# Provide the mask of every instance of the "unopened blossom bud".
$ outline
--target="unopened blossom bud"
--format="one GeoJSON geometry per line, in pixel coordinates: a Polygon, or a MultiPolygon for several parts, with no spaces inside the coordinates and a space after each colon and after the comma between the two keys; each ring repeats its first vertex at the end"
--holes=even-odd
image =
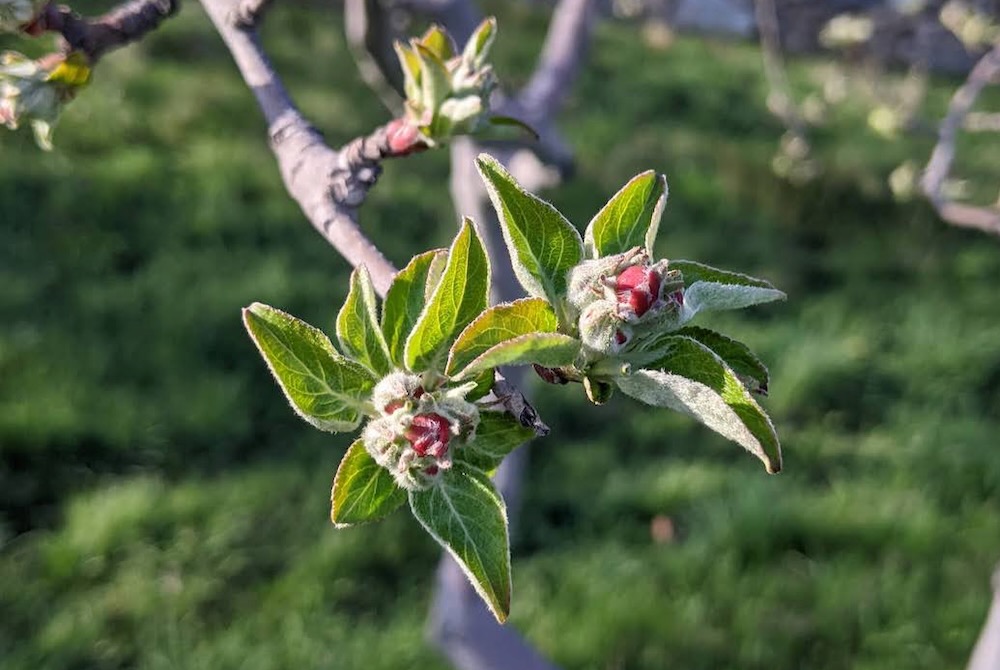
{"type": "Polygon", "coordinates": [[[646,314],[650,308],[660,297],[661,276],[652,267],[636,265],[627,268],[617,276],[615,283],[615,289],[620,311],[625,311],[639,318],[646,314]]]}
{"type": "Polygon", "coordinates": [[[71,54],[65,58],[51,59],[44,62],[32,60],[19,53],[8,51],[0,55],[0,122],[12,130],[17,129],[23,121],[28,121],[32,127],[37,142],[42,149],[51,149],[51,134],[63,106],[73,98],[78,90],[88,82],[90,70],[81,54],[71,54]]]}
{"type": "Polygon", "coordinates": [[[45,4],[44,0],[0,0],[0,32],[18,32],[35,19],[40,8],[45,4]]]}
{"type": "Polygon", "coordinates": [[[409,426],[405,432],[404,436],[416,453],[420,456],[432,455],[436,458],[446,458],[448,451],[448,447],[451,437],[451,425],[449,421],[438,413],[431,413],[415,415],[412,419],[409,426]]]}
{"type": "Polygon", "coordinates": [[[679,272],[669,270],[667,260],[651,262],[647,253],[638,247],[622,254],[586,261],[577,266],[570,274],[569,300],[579,311],[579,328],[581,340],[588,349],[600,354],[616,355],[632,348],[634,342],[654,333],[668,331],[679,326],[679,314],[683,301],[683,281],[679,272]]]}
{"type": "Polygon", "coordinates": [[[479,419],[479,412],[475,405],[465,400],[465,396],[475,385],[467,384],[456,388],[425,391],[420,376],[396,371],[384,378],[373,390],[372,401],[380,415],[369,421],[363,432],[363,439],[366,449],[377,463],[389,470],[399,485],[408,490],[419,490],[430,486],[435,478],[452,466],[453,451],[462,447],[474,438],[479,419]]]}
{"type": "Polygon", "coordinates": [[[423,394],[422,381],[419,376],[397,371],[386,376],[373,388],[372,401],[378,410],[387,415],[403,407],[411,407],[419,398],[423,394]]]}

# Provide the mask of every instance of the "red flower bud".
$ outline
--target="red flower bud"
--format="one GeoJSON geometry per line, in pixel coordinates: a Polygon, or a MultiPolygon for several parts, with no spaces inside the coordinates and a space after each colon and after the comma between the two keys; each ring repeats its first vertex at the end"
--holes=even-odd
{"type": "Polygon", "coordinates": [[[436,458],[442,458],[447,454],[448,444],[451,438],[450,423],[446,418],[436,413],[428,413],[414,416],[410,425],[403,435],[410,443],[416,453],[420,456],[430,455],[436,458]]]}
{"type": "Polygon", "coordinates": [[[619,274],[615,283],[615,288],[619,304],[629,306],[637,318],[644,315],[658,298],[661,284],[661,276],[650,268],[636,265],[629,267],[619,274]]]}

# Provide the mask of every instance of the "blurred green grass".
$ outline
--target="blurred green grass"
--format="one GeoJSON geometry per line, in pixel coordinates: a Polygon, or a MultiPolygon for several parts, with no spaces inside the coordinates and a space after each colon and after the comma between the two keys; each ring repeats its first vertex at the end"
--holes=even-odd
{"type": "MultiPolygon", "coordinates": [[[[945,226],[922,203],[896,204],[883,184],[902,158],[927,156],[929,138],[887,141],[866,130],[862,105],[846,106],[816,136],[824,178],[800,187],[777,180],[768,167],[782,129],[766,110],[758,53],[751,45],[682,39],[666,52],[645,47],[633,26],[602,26],[562,123],[580,158],[576,177],[548,195],[580,226],[631,174],[652,167],[667,173],[672,195],[661,230],[660,251],[768,277],[790,294],[788,303],[714,318],[710,324],[748,341],[772,367],[770,408],[785,444],[786,472],[769,478],[751,457],[683,417],[648,411],[618,397],[601,411],[587,408],[579,388],[535,388],[538,407],[554,431],[534,448],[515,548],[513,624],[565,668],[963,668],[987,608],[989,574],[1000,553],[1000,316],[995,297],[1000,255],[995,239],[945,226]],[[676,536],[664,545],[651,540],[650,520],[669,516],[676,536]]],[[[336,533],[326,519],[330,480],[348,438],[319,434],[291,415],[241,328],[237,310],[257,299],[329,328],[346,287],[347,267],[314,232],[284,193],[250,95],[197,5],[190,4],[151,39],[108,58],[57,129],[55,153],[38,153],[27,134],[0,135],[0,655],[4,669],[139,668],[444,668],[422,635],[438,551],[405,514],[375,526],[336,533]]],[[[278,6],[269,14],[264,37],[302,108],[336,145],[386,119],[378,103],[358,79],[341,37],[340,18],[322,6],[278,6]]],[[[363,224],[393,261],[447,242],[454,230],[445,152],[433,152],[390,164],[363,211],[363,224]]],[[[499,73],[513,85],[527,78],[545,25],[540,14],[520,6],[500,7],[499,73]]],[[[979,183],[998,182],[997,141],[967,140],[960,168],[979,183]]],[[[818,61],[795,64],[792,82],[803,91],[815,85],[818,61]]],[[[941,113],[952,82],[939,82],[930,96],[929,113],[941,113]]]]}

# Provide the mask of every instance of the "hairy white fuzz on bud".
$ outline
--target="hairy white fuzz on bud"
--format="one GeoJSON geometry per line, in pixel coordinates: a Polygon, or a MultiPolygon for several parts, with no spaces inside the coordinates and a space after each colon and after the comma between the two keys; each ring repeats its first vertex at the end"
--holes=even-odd
{"type": "Polygon", "coordinates": [[[380,415],[367,423],[362,435],[366,449],[376,462],[390,471],[400,487],[409,490],[427,489],[441,473],[452,466],[452,455],[455,449],[461,448],[473,439],[479,422],[479,412],[475,405],[465,400],[465,396],[475,385],[471,384],[428,392],[423,389],[420,376],[395,371],[384,379],[374,388],[373,401],[380,415]]]}
{"type": "Polygon", "coordinates": [[[597,354],[618,355],[631,349],[637,341],[650,335],[676,329],[680,326],[680,308],[683,303],[683,281],[680,272],[668,270],[668,260],[662,260],[652,263],[645,251],[638,247],[621,254],[583,262],[570,273],[569,300],[580,312],[579,325],[580,337],[586,347],[597,354]]]}

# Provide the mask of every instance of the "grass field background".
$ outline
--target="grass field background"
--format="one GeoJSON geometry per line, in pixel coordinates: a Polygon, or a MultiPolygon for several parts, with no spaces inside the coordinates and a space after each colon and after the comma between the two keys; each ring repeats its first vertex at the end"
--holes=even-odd
{"type": "MultiPolygon", "coordinates": [[[[748,342],[772,368],[771,396],[765,401],[783,438],[786,471],[770,478],[753,458],[690,420],[616,398],[604,409],[588,407],[580,387],[532,387],[537,406],[554,433],[534,446],[514,550],[514,602],[511,624],[566,669],[935,669],[964,667],[989,603],[989,575],[1000,554],[1000,247],[996,239],[946,226],[923,203],[895,203],[885,179],[903,158],[925,159],[931,138],[887,140],[867,130],[861,101],[840,108],[814,138],[824,176],[798,187],[774,177],[769,165],[782,129],[767,110],[758,52],[752,45],[681,39],[666,51],[647,46],[635,26],[606,24],[598,30],[587,66],[560,122],[580,161],[574,179],[546,194],[580,227],[629,176],[652,167],[667,174],[671,190],[657,251],[769,278],[789,295],[788,302],[702,321],[748,342]],[[668,516],[676,532],[672,543],[653,542],[650,523],[668,516]]],[[[308,225],[282,188],[253,100],[195,2],[156,35],[103,61],[90,88],[66,112],[49,155],[36,150],[28,134],[0,135],[0,662],[5,670],[111,668],[236,670],[445,668],[422,634],[439,550],[402,512],[375,526],[335,532],[328,520],[329,485],[348,438],[318,433],[292,415],[242,329],[238,309],[258,299],[330,329],[347,285],[348,267],[308,225]]],[[[358,78],[344,44],[340,17],[325,6],[277,3],[263,34],[297,101],[335,145],[388,118],[358,78]]],[[[363,225],[394,262],[450,240],[456,225],[447,192],[448,152],[433,152],[390,163],[362,213],[363,225]]],[[[527,80],[544,30],[544,15],[520,6],[499,6],[498,72],[511,86],[527,80]]],[[[959,171],[994,191],[1000,178],[1000,143],[978,136],[963,143],[959,171]]],[[[814,88],[821,61],[806,61],[791,71],[798,91],[814,88]]],[[[941,80],[932,91],[927,112],[939,115],[955,82],[941,80]]]]}

